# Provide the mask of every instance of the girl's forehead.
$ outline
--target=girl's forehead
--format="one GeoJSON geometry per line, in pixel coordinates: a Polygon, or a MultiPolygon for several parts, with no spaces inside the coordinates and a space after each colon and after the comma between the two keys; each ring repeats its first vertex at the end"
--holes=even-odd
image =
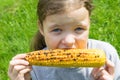
{"type": "Polygon", "coordinates": [[[89,19],[89,14],[88,10],[84,7],[82,7],[80,8],[75,10],[69,11],[71,12],[66,12],[59,14],[55,14],[47,16],[45,20],[44,19],[44,24],[48,23],[49,24],[56,24],[54,23],[58,24],[62,24],[73,23],[78,23],[86,19],[86,18],[89,19]]]}
{"type": "Polygon", "coordinates": [[[70,12],[69,11],[77,9],[84,6],[84,4],[82,0],[66,0],[64,4],[64,8],[66,12],[70,12]]]}
{"type": "Polygon", "coordinates": [[[55,14],[62,13],[69,12],[76,9],[80,9],[79,8],[84,6],[84,0],[56,0],[54,1],[56,2],[52,2],[55,0],[52,1],[50,1],[47,6],[47,3],[45,8],[47,8],[46,11],[47,15],[55,14]]]}

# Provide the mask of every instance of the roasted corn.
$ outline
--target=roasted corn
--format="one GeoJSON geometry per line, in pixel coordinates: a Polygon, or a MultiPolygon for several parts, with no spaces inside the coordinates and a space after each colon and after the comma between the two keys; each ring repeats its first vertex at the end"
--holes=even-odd
{"type": "Polygon", "coordinates": [[[63,49],[56,49],[52,50],[53,49],[49,50],[43,50],[35,51],[27,53],[27,55],[25,59],[32,65],[45,66],[60,67],[99,67],[104,65],[106,60],[106,56],[103,50],[93,49],[65,49],[67,50],[63,49]]]}

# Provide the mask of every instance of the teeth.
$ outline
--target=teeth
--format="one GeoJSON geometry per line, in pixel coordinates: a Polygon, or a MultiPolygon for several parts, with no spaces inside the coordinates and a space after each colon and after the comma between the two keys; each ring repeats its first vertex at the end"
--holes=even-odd
{"type": "Polygon", "coordinates": [[[29,62],[31,65],[46,66],[64,67],[99,67],[104,65],[106,60],[106,58],[105,54],[102,50],[92,49],[55,49],[53,50],[43,50],[35,51],[28,53],[27,57],[26,55],[26,60],[29,61],[29,62]]]}

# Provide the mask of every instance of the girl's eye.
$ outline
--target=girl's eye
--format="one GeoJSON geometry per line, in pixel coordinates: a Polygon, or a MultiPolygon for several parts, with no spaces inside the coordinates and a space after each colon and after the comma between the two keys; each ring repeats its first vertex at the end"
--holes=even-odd
{"type": "Polygon", "coordinates": [[[75,30],[76,33],[81,33],[84,29],[79,27],[78,26],[75,30]]]}
{"type": "Polygon", "coordinates": [[[55,29],[53,29],[52,32],[54,32],[58,33],[62,31],[61,29],[57,28],[55,29]]]}
{"type": "Polygon", "coordinates": [[[80,31],[84,29],[79,27],[74,30],[76,31],[80,31]]]}

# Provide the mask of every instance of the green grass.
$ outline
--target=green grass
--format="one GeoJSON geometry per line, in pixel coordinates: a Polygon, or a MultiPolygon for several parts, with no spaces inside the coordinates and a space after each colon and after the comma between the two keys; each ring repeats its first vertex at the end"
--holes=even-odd
{"type": "MultiPolygon", "coordinates": [[[[30,45],[31,39],[35,33],[37,29],[37,22],[36,9],[37,1],[39,0],[0,0],[0,80],[9,80],[7,76],[7,71],[9,62],[13,56],[14,56],[17,54],[27,52],[29,51],[29,47],[30,45]]],[[[94,38],[100,40],[106,41],[112,44],[118,50],[119,56],[120,54],[120,49],[119,45],[120,41],[120,32],[119,34],[120,26],[119,28],[120,22],[120,8],[120,0],[112,1],[114,0],[94,0],[94,4],[95,8],[92,13],[91,18],[91,19],[90,38],[94,38]]]]}
{"type": "Polygon", "coordinates": [[[93,11],[93,13],[91,17],[91,28],[90,37],[93,38],[105,41],[110,43],[117,49],[119,54],[120,54],[120,49],[119,45],[120,41],[120,35],[119,31],[120,27],[119,28],[120,22],[120,13],[119,15],[120,11],[119,9],[120,7],[120,0],[113,1],[111,0],[102,0],[98,1],[94,0],[94,4],[95,8],[93,11]]]}
{"type": "Polygon", "coordinates": [[[23,0],[3,0],[1,4],[0,2],[0,80],[8,80],[7,73],[8,66],[9,62],[13,56],[14,56],[19,53],[20,53],[28,52],[29,51],[29,47],[32,36],[34,35],[37,29],[37,25],[36,21],[37,23],[36,10],[37,0],[27,0],[29,1],[23,0]]]}

